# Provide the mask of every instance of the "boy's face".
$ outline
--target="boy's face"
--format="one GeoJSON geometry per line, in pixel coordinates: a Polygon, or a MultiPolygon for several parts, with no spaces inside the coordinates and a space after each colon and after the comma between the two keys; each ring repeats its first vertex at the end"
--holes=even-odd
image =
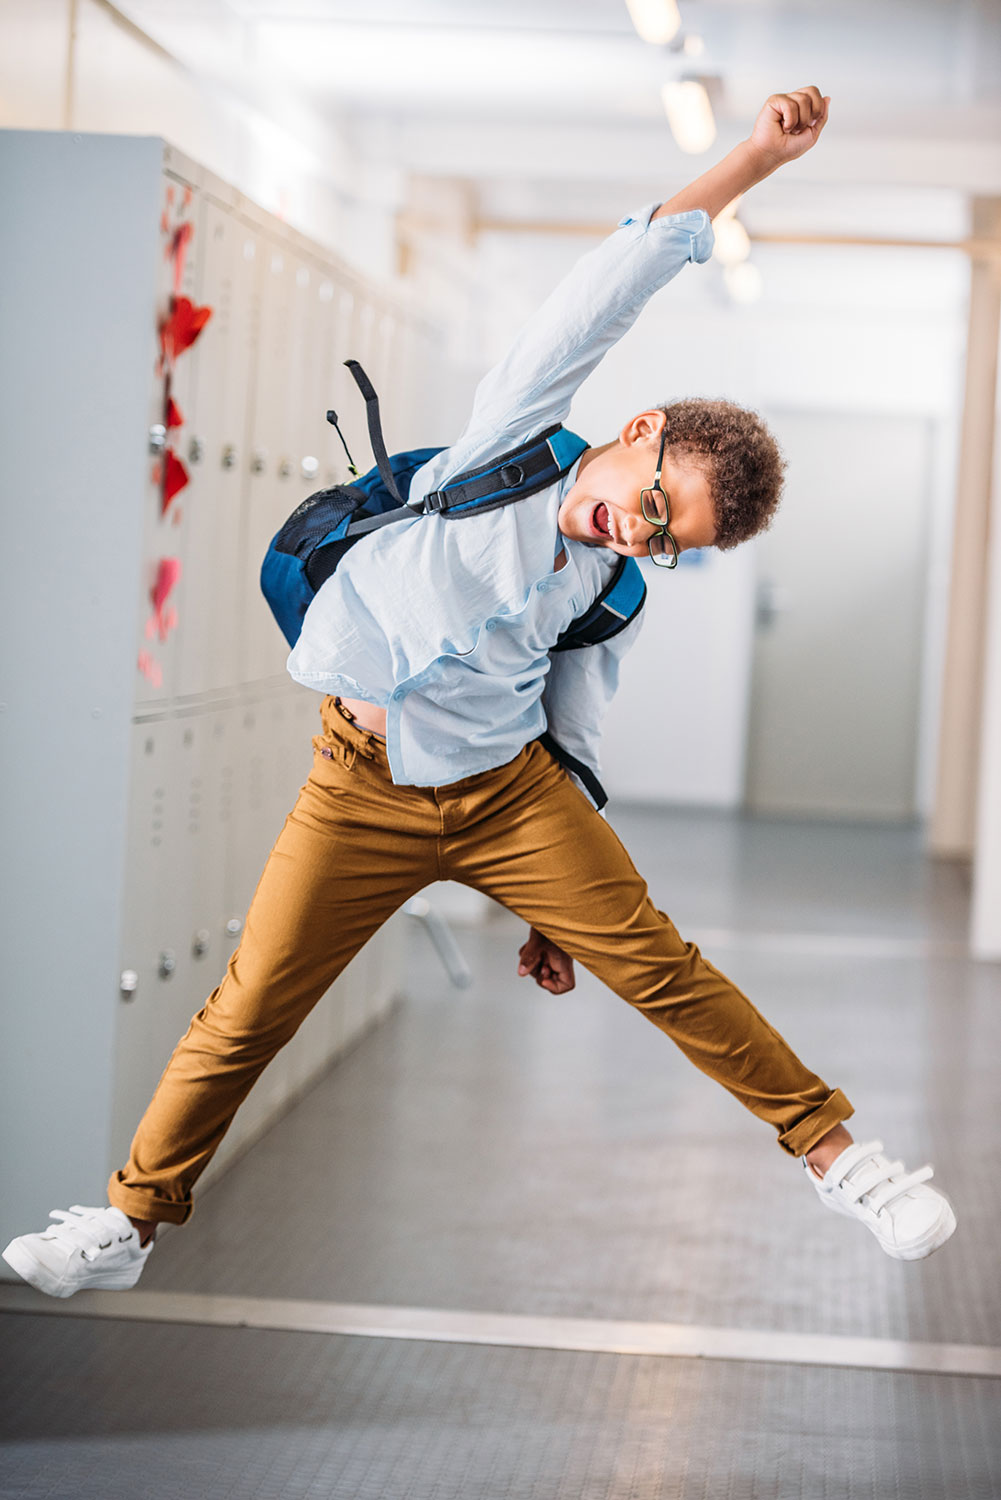
{"type": "MultiPolygon", "coordinates": [[[[653,486],[664,413],[653,409],[631,419],[615,442],[586,451],[581,460],[577,479],[560,506],[558,524],[560,532],[570,539],[606,548],[623,556],[648,556],[647,541],[658,528],[643,517],[639,491],[653,486]]],[[[675,460],[665,451],[660,484],[668,498],[670,514],[669,529],[681,551],[714,545],[716,525],[706,474],[691,460],[675,460]]]]}

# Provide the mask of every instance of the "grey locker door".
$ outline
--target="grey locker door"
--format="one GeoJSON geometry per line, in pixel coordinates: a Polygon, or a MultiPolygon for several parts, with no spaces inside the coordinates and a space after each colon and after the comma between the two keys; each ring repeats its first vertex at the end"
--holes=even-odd
{"type": "Polygon", "coordinates": [[[297,299],[296,262],[287,249],[262,236],[257,285],[259,315],[252,404],[250,470],[242,540],[243,554],[241,573],[241,677],[248,683],[282,676],[288,649],[259,590],[260,566],[270,540],[304,493],[290,483],[294,434],[289,436],[290,384],[294,367],[297,299]]]}
{"type": "Polygon", "coordinates": [[[135,1128],[178,1037],[175,999],[187,982],[185,888],[186,872],[183,866],[183,788],[178,759],[179,722],[164,718],[133,725],[121,960],[121,971],[135,976],[135,987],[118,997],[114,1099],[112,1110],[112,1166],[122,1164],[135,1128]]]}
{"type": "MultiPolygon", "coordinates": [[[[134,700],[145,710],[169,701],[179,690],[181,636],[184,628],[187,596],[187,511],[197,489],[197,477],[186,450],[188,426],[167,432],[167,442],[194,481],[179,492],[163,510],[162,474],[167,454],[150,452],[148,469],[149,481],[142,503],[144,508],[144,536],[138,583],[141,599],[134,700]],[[159,612],[154,608],[153,594],[162,565],[178,563],[181,573],[159,612]]],[[[165,174],[163,182],[163,219],[161,225],[161,253],[156,272],[156,301],[151,309],[150,346],[150,425],[165,423],[163,374],[159,364],[158,326],[167,317],[175,284],[174,262],[168,253],[173,231],[187,221],[193,229],[184,254],[183,275],[177,285],[178,294],[198,303],[198,269],[203,240],[203,204],[199,196],[165,174]]],[[[171,393],[175,406],[187,420],[196,404],[199,341],[176,358],[171,381],[171,393]]]]}
{"type": "MultiPolygon", "coordinates": [[[[319,351],[317,373],[325,409],[333,409],[342,417],[340,376],[343,370],[343,360],[350,356],[342,347],[339,318],[340,286],[329,268],[320,278],[317,290],[317,306],[319,317],[319,351]]],[[[313,449],[320,461],[320,484],[329,486],[349,478],[344,451],[333,427],[324,420],[312,439],[316,445],[313,449]]]]}
{"type": "Polygon", "coordinates": [[[248,482],[247,453],[248,402],[253,350],[254,281],[259,239],[233,212],[211,199],[205,199],[198,283],[200,301],[214,310],[197,345],[198,383],[195,404],[187,416],[184,447],[192,476],[191,488],[184,492],[187,534],[182,625],[177,693],[185,697],[225,689],[237,682],[239,667],[239,548],[242,500],[248,482]]]}
{"type": "Polygon", "coordinates": [[[172,989],[173,1019],[178,1037],[222,978],[234,945],[226,931],[227,859],[233,812],[229,773],[228,714],[222,707],[188,714],[179,719],[177,766],[179,827],[176,839],[178,864],[176,875],[181,887],[181,938],[185,951],[185,982],[172,989]]]}

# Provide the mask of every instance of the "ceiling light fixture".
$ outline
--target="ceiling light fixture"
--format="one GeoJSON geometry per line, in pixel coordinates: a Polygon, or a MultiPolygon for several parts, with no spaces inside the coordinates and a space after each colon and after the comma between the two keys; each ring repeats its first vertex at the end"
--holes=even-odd
{"type": "Polygon", "coordinates": [[[676,0],[625,0],[636,31],[645,42],[661,45],[669,43],[676,35],[681,26],[681,17],[676,0]]]}
{"type": "Polygon", "coordinates": [[[716,126],[711,103],[705,86],[698,79],[684,79],[663,84],[662,99],[672,133],[679,148],[686,153],[698,154],[707,150],[716,138],[716,126]]]}

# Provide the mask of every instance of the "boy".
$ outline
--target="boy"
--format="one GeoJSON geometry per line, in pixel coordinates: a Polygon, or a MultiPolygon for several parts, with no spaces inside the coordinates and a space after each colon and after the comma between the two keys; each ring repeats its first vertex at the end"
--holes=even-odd
{"type": "MultiPolygon", "coordinates": [[[[55,1211],[56,1226],[13,1240],[3,1257],[29,1283],[53,1295],[134,1285],[152,1249],[157,1222],[185,1223],[192,1211],[191,1190],[256,1078],[364,941],[415,891],[442,877],[484,890],[531,923],[518,970],[554,994],[572,989],[574,957],[667,1033],[692,1061],[776,1130],[827,1206],[864,1223],[894,1258],[918,1259],[942,1245],[956,1226],[950,1205],[928,1182],[930,1167],[908,1175],[873,1142],[857,1146],[843,1124],[853,1111],[846,1098],[807,1069],[739,991],[657,912],[617,837],[539,739],[547,730],[582,769],[596,764],[596,723],[616,687],[617,664],[639,622],[600,645],[549,655],[562,630],[600,595],[618,555],[649,557],[664,570],[687,548],[736,545],[766,525],[778,500],[783,462],[758,418],[724,402],[693,401],[640,412],[611,443],[587,450],[564,478],[514,504],[462,519],[418,515],[365,537],[318,592],[288,662],[293,678],[325,693],[313,769],[267,863],[226,977],[179,1043],[134,1138],[129,1163],[109,1181],[109,1208],[55,1211]]],[[[630,325],[650,295],[689,261],[709,258],[713,219],[732,199],[817,143],[830,102],[812,87],[768,99],[749,139],[669,202],[630,219],[578,264],[480,386],[464,436],[418,471],[410,494],[421,496],[563,420],[578,384],[630,325]]]]}

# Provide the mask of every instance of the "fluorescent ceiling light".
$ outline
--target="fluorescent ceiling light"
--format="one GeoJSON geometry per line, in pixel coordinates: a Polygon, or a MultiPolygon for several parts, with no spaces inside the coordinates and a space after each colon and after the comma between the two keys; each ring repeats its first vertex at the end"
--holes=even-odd
{"type": "Polygon", "coordinates": [[[637,32],[644,41],[654,44],[666,44],[672,40],[681,26],[681,17],[676,0],[626,0],[632,21],[637,32]]]}
{"type": "Polygon", "coordinates": [[[696,154],[706,151],[716,139],[716,126],[709,96],[703,84],[694,78],[666,83],[662,89],[662,97],[671,130],[680,149],[688,153],[696,154]]]}

